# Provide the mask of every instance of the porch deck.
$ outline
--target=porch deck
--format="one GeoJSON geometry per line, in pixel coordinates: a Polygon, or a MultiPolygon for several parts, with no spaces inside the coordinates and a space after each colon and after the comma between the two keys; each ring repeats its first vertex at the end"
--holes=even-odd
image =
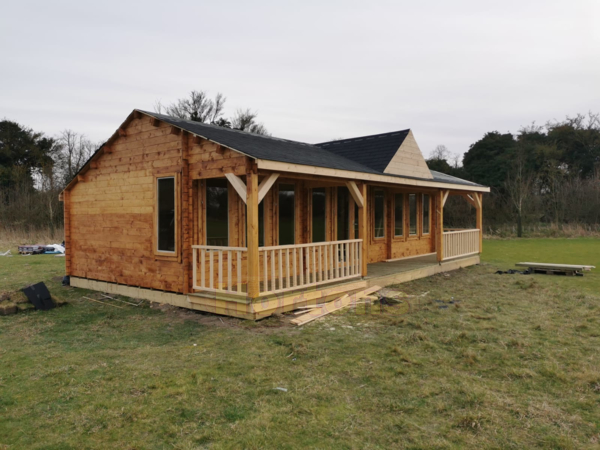
{"type": "Polygon", "coordinates": [[[369,286],[376,285],[385,286],[393,284],[397,284],[461,268],[479,264],[480,260],[479,254],[455,258],[455,259],[438,262],[435,254],[431,254],[418,257],[410,258],[406,258],[390,262],[380,262],[368,264],[368,274],[364,279],[369,286]]]}

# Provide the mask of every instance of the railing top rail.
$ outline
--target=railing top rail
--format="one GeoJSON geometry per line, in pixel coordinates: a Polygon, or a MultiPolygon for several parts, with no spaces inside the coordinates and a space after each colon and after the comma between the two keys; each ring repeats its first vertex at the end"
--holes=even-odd
{"type": "Polygon", "coordinates": [[[282,250],[288,249],[309,247],[316,246],[323,246],[332,244],[355,243],[362,242],[362,239],[351,239],[353,240],[330,241],[302,244],[287,245],[277,246],[259,247],[259,251],[277,250],[284,249],[282,250]]]}
{"type": "Polygon", "coordinates": [[[219,246],[197,245],[193,245],[190,247],[197,249],[213,250],[226,251],[247,251],[247,247],[237,247],[219,246]]]}
{"type": "Polygon", "coordinates": [[[478,232],[481,230],[477,229],[465,229],[461,230],[449,231],[444,231],[443,235],[444,234],[454,234],[472,232],[478,232]]]}

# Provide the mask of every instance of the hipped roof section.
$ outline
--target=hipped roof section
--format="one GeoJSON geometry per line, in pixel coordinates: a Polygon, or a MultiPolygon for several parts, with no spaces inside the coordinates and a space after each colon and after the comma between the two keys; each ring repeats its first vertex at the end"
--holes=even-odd
{"type": "MultiPolygon", "coordinates": [[[[136,109],[127,118],[115,133],[95,152],[65,189],[66,191],[77,181],[78,177],[89,169],[91,162],[99,158],[105,148],[109,147],[123,132],[131,120],[136,116],[147,115],[199,137],[206,139],[257,160],[262,160],[362,173],[397,178],[392,174],[383,172],[410,131],[409,129],[376,135],[317,144],[311,144],[255,134],[198,122],[191,121],[156,113],[136,109]]],[[[432,178],[425,178],[406,176],[397,176],[399,185],[402,178],[449,184],[482,188],[483,186],[471,182],[430,170],[432,178]]]]}

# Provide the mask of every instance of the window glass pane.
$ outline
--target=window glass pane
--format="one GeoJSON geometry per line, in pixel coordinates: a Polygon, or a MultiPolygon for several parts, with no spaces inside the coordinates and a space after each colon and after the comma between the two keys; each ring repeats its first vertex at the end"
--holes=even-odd
{"type": "Polygon", "coordinates": [[[206,181],[206,229],[207,245],[220,246],[228,246],[228,183],[226,179],[210,179],[206,181]]]}
{"type": "Polygon", "coordinates": [[[423,196],[423,234],[429,234],[430,230],[430,199],[429,195],[425,194],[423,196]]]}
{"type": "Polygon", "coordinates": [[[292,184],[279,184],[279,245],[291,245],[295,243],[294,223],[295,215],[295,186],[292,184]]]}
{"type": "Polygon", "coordinates": [[[417,235],[417,199],[416,194],[409,194],[409,223],[410,227],[409,230],[410,235],[417,235]]]}
{"type": "Polygon", "coordinates": [[[384,191],[380,189],[376,189],[374,192],[374,237],[377,238],[384,237],[385,230],[384,225],[384,191]]]}
{"type": "Polygon", "coordinates": [[[264,235],[265,231],[264,220],[264,204],[265,202],[263,198],[263,201],[259,203],[258,207],[258,211],[259,233],[259,246],[264,246],[264,235]]]}
{"type": "Polygon", "coordinates": [[[325,188],[312,189],[312,242],[324,242],[326,234],[326,192],[325,188]]]}
{"type": "Polygon", "coordinates": [[[158,224],[157,237],[159,251],[175,252],[175,232],[176,228],[175,219],[175,177],[169,177],[167,178],[161,178],[157,179],[158,215],[157,219],[158,224]]]}
{"type": "Polygon", "coordinates": [[[345,240],[349,239],[349,193],[348,188],[344,187],[337,187],[337,240],[345,240]]]}
{"type": "Polygon", "coordinates": [[[404,232],[403,225],[404,225],[403,218],[404,198],[404,194],[395,194],[395,206],[394,210],[395,230],[395,236],[403,236],[404,232]]]}

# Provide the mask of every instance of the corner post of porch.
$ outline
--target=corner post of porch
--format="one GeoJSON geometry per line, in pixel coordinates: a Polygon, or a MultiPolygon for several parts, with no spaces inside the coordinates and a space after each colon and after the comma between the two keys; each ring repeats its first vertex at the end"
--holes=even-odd
{"type": "Polygon", "coordinates": [[[363,277],[367,276],[367,266],[368,244],[368,235],[367,231],[368,217],[367,213],[368,209],[367,184],[364,182],[358,186],[363,199],[363,206],[361,207],[357,205],[359,207],[358,214],[358,238],[362,240],[361,245],[361,274],[363,277]]]}
{"type": "Polygon", "coordinates": [[[475,193],[477,206],[476,209],[476,226],[479,231],[479,253],[482,254],[483,238],[483,204],[482,206],[483,198],[483,193],[475,193]]]}
{"type": "Polygon", "coordinates": [[[247,196],[247,200],[246,204],[247,208],[247,280],[247,295],[251,298],[255,298],[259,296],[259,233],[258,210],[258,176],[256,164],[252,164],[248,171],[246,176],[247,196]]]}
{"type": "Polygon", "coordinates": [[[444,257],[444,253],[443,222],[443,210],[447,194],[446,193],[447,191],[440,189],[437,196],[436,203],[436,241],[437,261],[442,262],[444,257]]]}

